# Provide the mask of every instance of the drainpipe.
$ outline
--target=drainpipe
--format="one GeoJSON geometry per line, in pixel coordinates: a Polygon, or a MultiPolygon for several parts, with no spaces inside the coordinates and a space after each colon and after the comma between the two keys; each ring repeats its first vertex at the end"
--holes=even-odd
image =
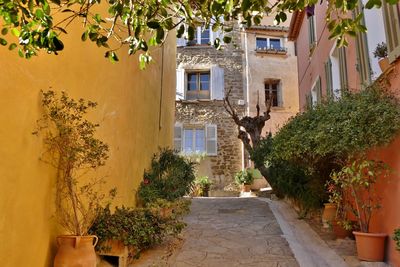
{"type": "MultiPolygon", "coordinates": [[[[250,107],[249,98],[250,100],[249,93],[249,77],[250,79],[249,71],[248,52],[248,42],[247,33],[245,29],[241,29],[244,31],[244,39],[245,59],[245,87],[244,85],[246,93],[245,94],[246,100],[245,98],[246,111],[246,115],[249,116],[250,114],[250,107]]],[[[249,161],[247,160],[249,159],[245,158],[245,151],[243,143],[241,143],[242,149],[242,169],[244,169],[246,164],[244,163],[247,162],[249,161]]]]}

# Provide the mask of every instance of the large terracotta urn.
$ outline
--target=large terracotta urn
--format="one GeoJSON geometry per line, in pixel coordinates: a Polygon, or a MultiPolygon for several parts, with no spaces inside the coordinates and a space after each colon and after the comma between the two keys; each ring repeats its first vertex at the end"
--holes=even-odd
{"type": "Polygon", "coordinates": [[[325,203],[324,206],[323,214],[322,215],[322,219],[323,227],[325,228],[329,228],[329,224],[332,222],[336,215],[336,211],[337,207],[336,204],[330,203],[325,203]]]}
{"type": "Polygon", "coordinates": [[[57,253],[54,260],[54,267],[96,267],[96,254],[94,249],[99,239],[95,236],[77,236],[65,235],[63,236],[58,236],[56,240],[58,248],[57,253]]]}

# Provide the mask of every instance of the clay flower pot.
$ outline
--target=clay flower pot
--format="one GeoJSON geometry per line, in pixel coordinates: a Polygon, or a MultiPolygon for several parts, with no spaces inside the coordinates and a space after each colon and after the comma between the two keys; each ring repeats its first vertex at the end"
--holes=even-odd
{"type": "Polygon", "coordinates": [[[97,236],[70,236],[66,235],[56,237],[58,249],[54,261],[54,267],[70,267],[79,266],[92,267],[96,267],[96,254],[94,248],[97,244],[98,240],[97,236]]]}
{"type": "Polygon", "coordinates": [[[349,230],[344,229],[340,224],[338,224],[337,220],[333,220],[332,223],[332,228],[333,232],[337,238],[342,239],[346,238],[351,236],[351,231],[349,230]]]}
{"type": "Polygon", "coordinates": [[[355,235],[357,251],[357,255],[360,260],[378,262],[384,260],[385,244],[385,240],[388,234],[378,233],[368,233],[353,231],[354,236],[355,235]]]}
{"type": "Polygon", "coordinates": [[[243,184],[242,187],[242,191],[245,192],[250,192],[251,190],[251,185],[249,184],[243,184]]]}
{"type": "Polygon", "coordinates": [[[325,203],[324,206],[325,206],[324,209],[322,216],[322,221],[324,228],[328,228],[329,227],[329,223],[332,222],[336,215],[336,212],[337,208],[336,204],[330,203],[325,203]]]}
{"type": "Polygon", "coordinates": [[[382,71],[382,72],[386,72],[385,71],[389,66],[389,59],[387,58],[383,58],[378,61],[380,67],[382,71]]]}

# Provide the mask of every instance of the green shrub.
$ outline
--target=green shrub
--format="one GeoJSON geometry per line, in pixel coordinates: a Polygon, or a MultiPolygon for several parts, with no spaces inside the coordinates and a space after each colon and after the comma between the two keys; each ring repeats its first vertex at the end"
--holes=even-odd
{"type": "Polygon", "coordinates": [[[157,199],[164,199],[170,201],[172,201],[183,196],[189,192],[190,184],[195,180],[194,171],[195,163],[192,162],[177,154],[173,150],[167,149],[162,149],[159,153],[154,155],[151,164],[151,168],[144,173],[144,178],[139,187],[138,192],[138,196],[141,202],[145,205],[146,203],[153,202],[157,199]]]}
{"type": "Polygon", "coordinates": [[[235,178],[235,182],[240,185],[243,184],[252,184],[254,180],[254,178],[252,172],[248,169],[244,170],[242,170],[237,173],[236,172],[235,178]]]}
{"type": "Polygon", "coordinates": [[[384,145],[391,142],[400,129],[400,105],[393,97],[375,88],[369,88],[358,93],[345,93],[341,99],[337,101],[329,101],[296,116],[289,121],[277,134],[274,138],[273,143],[275,157],[290,161],[294,161],[307,166],[321,168],[323,164],[333,161],[340,164],[350,156],[358,154],[376,146],[384,145]]]}
{"type": "Polygon", "coordinates": [[[400,228],[398,228],[394,230],[393,240],[396,242],[396,249],[400,251],[400,228]]]}
{"type": "MultiPolygon", "coordinates": [[[[150,208],[136,208],[116,207],[115,211],[112,213],[107,206],[100,214],[88,232],[99,237],[99,245],[95,247],[98,250],[105,250],[110,249],[107,245],[107,240],[114,240],[121,241],[124,245],[128,246],[131,252],[135,252],[136,256],[143,250],[160,243],[167,237],[177,235],[185,227],[185,223],[180,220],[178,216],[166,218],[161,217],[150,208]]],[[[185,205],[179,202],[182,207],[180,212],[182,213],[186,212],[185,205]]]]}

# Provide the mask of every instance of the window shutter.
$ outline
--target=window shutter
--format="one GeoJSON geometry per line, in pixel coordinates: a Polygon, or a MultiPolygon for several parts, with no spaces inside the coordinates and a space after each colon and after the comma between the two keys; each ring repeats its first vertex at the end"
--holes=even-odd
{"type": "Polygon", "coordinates": [[[283,96],[282,83],[278,83],[277,91],[277,95],[278,107],[283,107],[283,96]]]}
{"type": "Polygon", "coordinates": [[[347,64],[346,55],[346,51],[344,47],[340,48],[339,47],[338,53],[339,51],[339,64],[340,80],[341,90],[347,89],[348,85],[347,80],[348,82],[347,71],[347,64]]]}
{"type": "Polygon", "coordinates": [[[398,6],[397,4],[392,5],[387,3],[386,1],[382,1],[383,7],[384,22],[388,49],[388,54],[389,62],[392,63],[396,58],[400,56],[400,26],[398,6]]]}
{"type": "Polygon", "coordinates": [[[223,100],[224,96],[224,69],[217,66],[215,66],[211,68],[211,99],[222,100],[223,100]]]}
{"type": "Polygon", "coordinates": [[[306,102],[305,109],[307,110],[311,110],[313,106],[312,100],[312,96],[311,93],[307,93],[309,94],[306,94],[306,102]]]}
{"type": "Polygon", "coordinates": [[[186,46],[186,42],[185,38],[181,37],[183,38],[177,38],[177,46],[180,47],[186,46]]]}
{"type": "Polygon", "coordinates": [[[317,101],[319,103],[323,102],[322,101],[322,92],[321,79],[319,75],[318,77],[315,87],[316,85],[317,101]]]}
{"type": "Polygon", "coordinates": [[[217,155],[217,125],[213,124],[207,124],[206,127],[206,149],[207,155],[217,155]]]}
{"type": "Polygon", "coordinates": [[[177,69],[176,72],[176,100],[181,100],[185,99],[185,70],[183,69],[177,69]]]}
{"type": "Polygon", "coordinates": [[[333,88],[332,71],[332,65],[330,57],[327,62],[325,64],[325,69],[326,87],[326,91],[328,99],[333,97],[333,88]]]}
{"type": "Polygon", "coordinates": [[[182,124],[178,123],[176,123],[174,127],[174,149],[181,153],[182,149],[182,139],[183,141],[182,135],[183,131],[182,130],[182,124]]]}

